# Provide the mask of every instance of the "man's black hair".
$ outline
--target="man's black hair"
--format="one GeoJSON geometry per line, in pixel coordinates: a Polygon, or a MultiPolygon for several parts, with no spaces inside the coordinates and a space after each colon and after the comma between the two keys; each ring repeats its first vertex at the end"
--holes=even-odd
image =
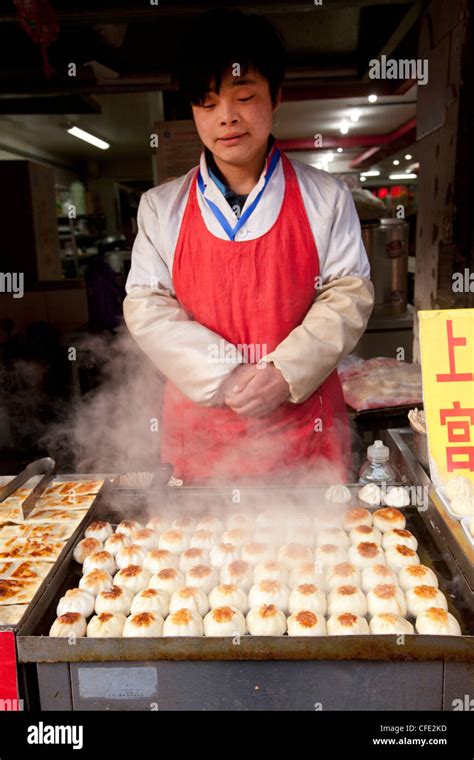
{"type": "Polygon", "coordinates": [[[201,105],[213,79],[216,89],[219,93],[224,73],[237,63],[240,65],[240,74],[245,75],[251,65],[268,81],[271,98],[274,104],[284,76],[286,55],[283,40],[279,33],[265,17],[255,15],[245,14],[237,10],[217,9],[204,13],[193,23],[191,32],[183,43],[178,59],[178,66],[177,70],[180,89],[184,96],[195,105],[201,105]]]}

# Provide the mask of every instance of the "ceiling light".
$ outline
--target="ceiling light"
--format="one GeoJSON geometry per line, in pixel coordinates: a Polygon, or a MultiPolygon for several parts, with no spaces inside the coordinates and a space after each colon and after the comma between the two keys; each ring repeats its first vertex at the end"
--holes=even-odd
{"type": "Polygon", "coordinates": [[[103,150],[110,148],[110,144],[91,134],[75,126],[67,130],[67,132],[75,137],[95,146],[103,150]]]}
{"type": "Polygon", "coordinates": [[[337,149],[337,153],[341,153],[343,152],[343,148],[342,147],[338,147],[337,149]]]}
{"type": "Polygon", "coordinates": [[[400,163],[401,162],[397,159],[395,159],[394,161],[393,159],[393,164],[394,166],[398,166],[400,163]]]}
{"type": "Polygon", "coordinates": [[[362,114],[361,110],[359,109],[352,109],[350,115],[350,120],[353,122],[358,122],[359,119],[362,114]]]}
{"type": "Polygon", "coordinates": [[[410,160],[412,159],[412,155],[411,154],[407,154],[404,156],[405,160],[410,160]]]}
{"type": "Polygon", "coordinates": [[[346,121],[348,120],[343,120],[340,125],[340,132],[343,134],[347,134],[349,130],[349,123],[346,121]]]}
{"type": "Polygon", "coordinates": [[[398,180],[413,179],[417,179],[417,175],[412,173],[396,173],[394,174],[390,174],[389,177],[390,180],[398,180]]]}
{"type": "Polygon", "coordinates": [[[360,176],[360,180],[363,182],[366,181],[367,178],[364,176],[360,176]]]}
{"type": "Polygon", "coordinates": [[[380,171],[376,170],[369,170],[362,173],[361,172],[361,176],[368,177],[375,177],[380,175],[380,171]]]}
{"type": "Polygon", "coordinates": [[[370,103],[374,103],[377,101],[377,97],[379,97],[375,94],[370,94],[368,97],[368,99],[370,103]]]}

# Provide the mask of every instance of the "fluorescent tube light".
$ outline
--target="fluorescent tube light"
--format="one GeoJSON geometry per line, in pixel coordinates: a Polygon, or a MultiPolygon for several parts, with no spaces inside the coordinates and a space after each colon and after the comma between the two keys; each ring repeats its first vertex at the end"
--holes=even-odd
{"type": "Polygon", "coordinates": [[[394,174],[390,174],[389,177],[390,180],[400,180],[413,179],[417,179],[419,175],[412,173],[396,173],[394,174]]]}
{"type": "Polygon", "coordinates": [[[67,132],[75,137],[95,146],[103,150],[110,148],[110,144],[91,134],[75,126],[67,130],[67,132]]]}

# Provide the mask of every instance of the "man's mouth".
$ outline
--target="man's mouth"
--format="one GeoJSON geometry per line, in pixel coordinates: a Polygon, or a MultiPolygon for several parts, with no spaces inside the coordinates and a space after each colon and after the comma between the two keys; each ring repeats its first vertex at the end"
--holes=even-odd
{"type": "Polygon", "coordinates": [[[225,145],[232,145],[236,144],[249,134],[245,132],[246,133],[241,133],[229,134],[217,139],[219,142],[225,145]]]}

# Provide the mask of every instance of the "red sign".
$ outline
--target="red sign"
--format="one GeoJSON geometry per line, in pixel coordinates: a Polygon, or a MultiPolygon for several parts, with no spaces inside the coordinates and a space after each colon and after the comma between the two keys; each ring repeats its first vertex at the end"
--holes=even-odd
{"type": "Polygon", "coordinates": [[[18,710],[19,706],[16,659],[15,638],[13,631],[0,631],[0,710],[18,710]]]}

